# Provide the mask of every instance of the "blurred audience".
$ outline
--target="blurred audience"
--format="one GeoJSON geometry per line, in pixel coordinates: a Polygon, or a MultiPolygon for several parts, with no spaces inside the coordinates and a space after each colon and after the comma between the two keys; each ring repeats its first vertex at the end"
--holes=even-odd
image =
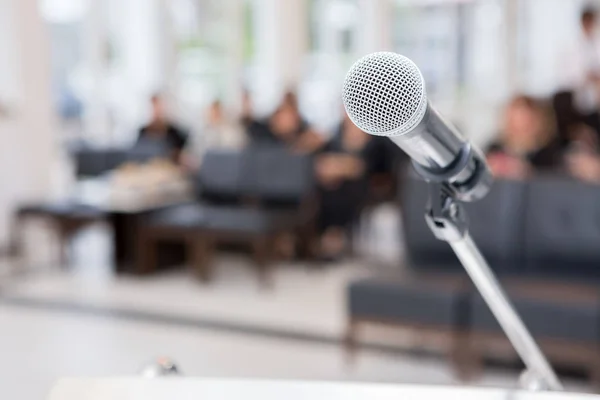
{"type": "Polygon", "coordinates": [[[283,145],[297,152],[310,153],[314,152],[323,146],[324,142],[323,136],[314,131],[306,121],[302,117],[299,110],[296,96],[293,92],[287,91],[280,104],[275,111],[264,124],[254,124],[253,129],[249,130],[253,143],[267,145],[283,145]]]}
{"type": "Polygon", "coordinates": [[[368,195],[370,174],[382,156],[380,143],[374,138],[360,130],[346,117],[331,140],[324,145],[315,162],[315,167],[320,199],[320,209],[319,222],[321,235],[320,252],[325,259],[336,259],[342,255],[347,247],[349,229],[357,219],[368,195]]]}
{"type": "Polygon", "coordinates": [[[555,169],[561,165],[561,144],[556,134],[552,122],[551,114],[541,102],[530,97],[522,95],[516,97],[508,104],[505,113],[502,131],[498,140],[490,146],[487,152],[488,163],[495,176],[510,179],[524,179],[538,171],[555,169]]]}
{"type": "Polygon", "coordinates": [[[574,177],[587,182],[600,182],[600,159],[598,156],[598,135],[589,125],[584,123],[584,119],[580,113],[575,109],[573,95],[571,92],[558,92],[553,98],[554,109],[556,117],[557,127],[563,147],[566,151],[564,157],[564,165],[568,173],[574,177]]]}
{"type": "Polygon", "coordinates": [[[183,161],[182,153],[188,139],[188,135],[184,131],[169,120],[167,115],[166,106],[160,95],[154,95],[151,99],[151,105],[152,109],[150,122],[140,129],[136,145],[137,146],[152,144],[163,147],[168,153],[168,157],[177,164],[183,161]]]}
{"type": "Polygon", "coordinates": [[[580,151],[568,154],[565,159],[567,168],[571,175],[585,182],[592,183],[600,183],[600,159],[597,153],[593,153],[588,151],[580,151]]]}
{"type": "Polygon", "coordinates": [[[207,148],[242,148],[245,143],[245,138],[242,133],[241,126],[226,114],[220,101],[214,101],[210,106],[208,111],[207,122],[203,134],[207,148]]]}
{"type": "Polygon", "coordinates": [[[251,124],[255,122],[255,119],[253,113],[253,106],[251,93],[247,89],[243,89],[242,94],[240,119],[241,125],[247,129],[251,124]]]}
{"type": "Polygon", "coordinates": [[[569,44],[568,48],[561,56],[561,70],[564,74],[563,78],[565,87],[573,91],[575,108],[582,115],[582,121],[591,127],[596,134],[600,133],[600,41],[597,35],[597,11],[592,7],[585,7],[581,14],[580,21],[581,32],[578,39],[573,43],[569,44]]]}
{"type": "Polygon", "coordinates": [[[245,131],[247,142],[252,145],[256,145],[273,144],[274,141],[270,132],[268,124],[266,120],[257,119],[254,115],[253,105],[251,93],[247,90],[244,90],[242,96],[242,105],[241,109],[240,122],[245,131]]]}
{"type": "Polygon", "coordinates": [[[208,149],[240,149],[244,147],[245,143],[245,138],[242,127],[239,123],[227,115],[220,101],[217,100],[212,102],[208,108],[205,125],[200,132],[192,137],[189,146],[189,152],[195,166],[199,167],[204,154],[208,149]]]}

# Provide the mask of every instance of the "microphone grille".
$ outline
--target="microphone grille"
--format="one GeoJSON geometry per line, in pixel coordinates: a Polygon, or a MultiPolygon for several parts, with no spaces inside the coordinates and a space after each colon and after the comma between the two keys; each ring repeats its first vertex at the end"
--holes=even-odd
{"type": "Polygon", "coordinates": [[[356,126],[369,134],[385,136],[400,135],[413,129],[422,119],[427,108],[427,100],[424,80],[418,67],[409,59],[399,54],[388,52],[378,52],[366,56],[357,61],[350,69],[346,76],[343,88],[343,101],[347,114],[356,126]]]}

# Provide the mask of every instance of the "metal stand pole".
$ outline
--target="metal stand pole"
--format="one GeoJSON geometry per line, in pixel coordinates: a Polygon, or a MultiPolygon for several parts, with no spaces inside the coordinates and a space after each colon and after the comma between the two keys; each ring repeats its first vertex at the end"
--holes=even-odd
{"type": "Polygon", "coordinates": [[[562,386],[555,373],[533,338],[511,304],[488,264],[471,238],[468,232],[466,215],[463,207],[453,198],[451,190],[444,184],[430,183],[430,196],[426,219],[432,231],[437,238],[448,242],[456,254],[481,295],[526,366],[525,376],[528,378],[528,389],[562,390],[562,386]]]}

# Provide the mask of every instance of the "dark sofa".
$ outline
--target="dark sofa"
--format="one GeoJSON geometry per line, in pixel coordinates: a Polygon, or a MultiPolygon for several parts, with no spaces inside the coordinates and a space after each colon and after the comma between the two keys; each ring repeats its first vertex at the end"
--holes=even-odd
{"type": "MultiPolygon", "coordinates": [[[[584,365],[596,384],[600,379],[600,187],[560,177],[536,177],[528,182],[498,181],[489,195],[479,202],[466,205],[471,234],[504,286],[515,307],[534,336],[555,363],[584,365]]],[[[483,356],[514,355],[508,342],[485,303],[476,291],[447,243],[436,240],[424,221],[427,188],[424,182],[411,179],[406,185],[402,201],[403,226],[408,262],[401,276],[373,277],[352,282],[348,289],[348,341],[351,349],[356,350],[358,326],[373,322],[412,327],[417,324],[422,332],[444,330],[454,338],[450,351],[454,360],[461,360],[457,371],[464,375],[480,370],[483,356]],[[454,282],[443,287],[430,285],[432,280],[454,282]]]]}
{"type": "Polygon", "coordinates": [[[192,204],[179,205],[154,213],[146,222],[139,238],[138,271],[147,273],[155,270],[155,258],[151,252],[157,243],[168,239],[185,240],[190,254],[190,264],[195,274],[203,280],[208,281],[212,274],[211,256],[219,244],[237,243],[249,245],[263,284],[271,284],[273,261],[277,258],[276,249],[278,242],[284,235],[293,241],[293,246],[306,256],[311,246],[316,210],[312,163],[311,156],[294,154],[281,147],[251,147],[241,151],[210,151],[205,155],[202,167],[195,178],[196,198],[192,204]]]}

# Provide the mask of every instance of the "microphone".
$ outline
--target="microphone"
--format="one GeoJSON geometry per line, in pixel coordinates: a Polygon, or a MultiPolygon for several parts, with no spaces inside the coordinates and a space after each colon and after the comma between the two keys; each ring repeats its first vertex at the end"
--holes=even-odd
{"type": "Polygon", "coordinates": [[[481,151],[473,146],[451,125],[444,120],[428,101],[426,93],[425,82],[419,69],[411,60],[399,54],[388,52],[378,52],[363,57],[352,66],[346,76],[343,88],[343,101],[346,112],[351,120],[358,128],[371,135],[386,136],[410,156],[414,167],[421,176],[429,181],[446,183],[459,201],[473,201],[484,197],[490,189],[493,179],[481,151]]]}

